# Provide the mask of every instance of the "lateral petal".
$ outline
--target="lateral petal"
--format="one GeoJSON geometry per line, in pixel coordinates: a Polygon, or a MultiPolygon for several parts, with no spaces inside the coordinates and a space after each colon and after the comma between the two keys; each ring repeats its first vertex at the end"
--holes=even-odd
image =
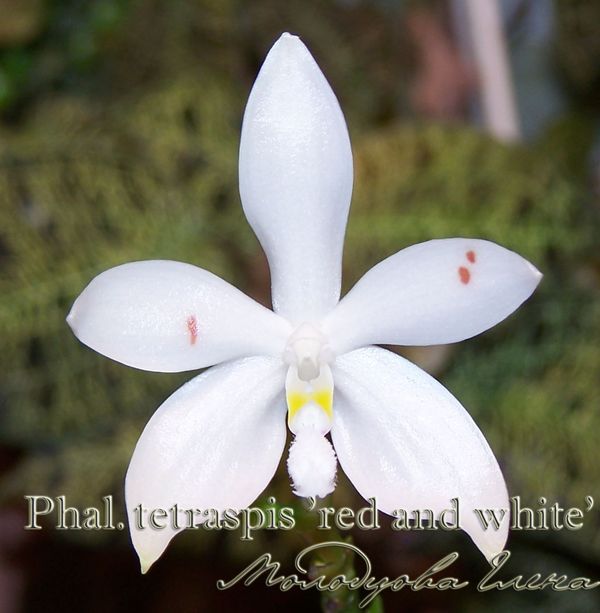
{"type": "Polygon", "coordinates": [[[507,317],[531,295],[542,278],[541,272],[519,255],[489,241],[464,238],[452,238],[428,241],[406,248],[382,261],[366,273],[325,319],[323,328],[336,352],[341,353],[372,344],[425,345],[452,343],[474,336],[492,327],[507,317]]]}
{"type": "MultiPolygon", "coordinates": [[[[147,424],[136,446],[127,472],[125,491],[131,537],[144,573],[162,553],[170,541],[190,520],[184,511],[213,509],[221,513],[227,509],[238,510],[251,504],[269,483],[278,466],[286,439],[284,385],[285,371],[280,360],[266,357],[254,357],[235,361],[209,369],[183,386],[163,403],[147,424]],[[146,529],[139,528],[136,508],[140,505],[149,512],[155,509],[171,510],[176,503],[178,509],[179,527],[175,528],[169,516],[163,529],[148,528],[148,514],[145,515],[146,529]]],[[[206,517],[197,512],[194,516],[195,524],[205,521],[206,517]]]]}
{"type": "Polygon", "coordinates": [[[344,236],[352,188],[352,154],[345,120],[333,91],[310,53],[298,37],[283,33],[267,55],[248,100],[243,122],[239,159],[240,193],[245,214],[265,250],[270,266],[274,310],[297,324],[318,319],[335,306],[339,298],[341,283],[341,262],[344,236]]]}
{"type": "Polygon", "coordinates": [[[336,400],[332,438],[341,467],[364,499],[375,497],[379,510],[392,515],[395,509],[414,510],[431,509],[435,515],[450,507],[452,498],[458,498],[460,507],[460,527],[465,530],[488,559],[502,551],[508,535],[508,510],[499,530],[493,528],[483,529],[473,509],[508,509],[508,497],[505,483],[497,462],[482,433],[462,406],[441,384],[416,366],[391,352],[375,347],[356,350],[337,359],[334,374],[336,385],[336,400]]]}
{"type": "Polygon", "coordinates": [[[283,352],[286,339],[292,330],[287,322],[212,273],[192,265],[171,261],[155,260],[128,263],[108,270],[95,277],[75,301],[67,321],[80,341],[107,357],[140,369],[163,372],[173,372],[197,369],[244,356],[260,354],[278,355],[283,352]]]}

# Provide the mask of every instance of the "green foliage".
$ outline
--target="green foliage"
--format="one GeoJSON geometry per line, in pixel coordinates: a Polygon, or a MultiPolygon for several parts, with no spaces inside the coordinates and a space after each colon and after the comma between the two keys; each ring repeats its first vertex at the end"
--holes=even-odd
{"type": "Polygon", "coordinates": [[[128,10],[129,0],[97,0],[93,2],[83,3],[72,0],[0,0],[3,23],[0,27],[0,114],[15,111],[24,100],[35,92],[79,78],[97,64],[106,41],[110,39],[122,24],[128,10]]]}

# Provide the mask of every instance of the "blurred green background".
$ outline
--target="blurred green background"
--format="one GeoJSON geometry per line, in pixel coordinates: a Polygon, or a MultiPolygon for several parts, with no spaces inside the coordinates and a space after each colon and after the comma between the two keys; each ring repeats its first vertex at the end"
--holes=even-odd
{"type": "MultiPolygon", "coordinates": [[[[110,361],[79,344],[63,321],[73,300],[95,274],[124,261],[159,258],[191,262],[218,274],[269,305],[269,269],[240,208],[237,184],[237,152],[243,106],[263,57],[282,30],[301,35],[335,89],[348,122],[355,161],[355,186],[344,259],[345,287],[349,287],[371,264],[412,243],[438,237],[473,236],[495,241],[529,258],[546,276],[536,294],[511,318],[483,336],[452,346],[402,351],[445,383],[474,416],[500,461],[511,493],[534,507],[539,497],[582,508],[586,494],[599,499],[580,532],[512,532],[508,545],[513,554],[508,575],[541,572],[600,578],[600,245],[598,220],[600,185],[600,4],[596,1],[500,1],[520,119],[520,139],[506,144],[487,133],[476,106],[480,81],[461,49],[455,1],[315,0],[136,0],[0,0],[0,611],[230,611],[319,610],[319,594],[254,587],[217,592],[215,579],[231,577],[259,554],[269,550],[288,566],[307,540],[302,531],[261,533],[254,542],[241,542],[237,533],[190,532],[178,537],[148,575],[142,578],[126,532],[25,532],[25,494],[65,495],[70,506],[98,506],[103,495],[114,494],[119,518],[124,518],[122,483],[135,442],[150,415],[189,375],[147,374],[110,361]]],[[[488,566],[464,534],[393,533],[385,527],[375,532],[353,532],[353,541],[371,555],[376,576],[416,575],[452,550],[461,552],[455,574],[476,583],[488,566]]],[[[386,611],[600,611],[600,591],[479,594],[471,588],[453,593],[429,592],[385,594],[386,611]]],[[[296,504],[283,463],[266,493],[284,504],[296,504]]],[[[331,504],[364,506],[342,474],[331,504]]]]}

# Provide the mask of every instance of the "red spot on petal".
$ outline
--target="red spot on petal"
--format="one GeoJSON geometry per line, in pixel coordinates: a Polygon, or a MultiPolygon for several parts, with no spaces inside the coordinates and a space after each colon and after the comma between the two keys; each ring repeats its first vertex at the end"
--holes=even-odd
{"type": "Polygon", "coordinates": [[[470,282],[470,278],[471,276],[469,270],[466,268],[461,266],[458,270],[460,280],[463,284],[467,284],[470,282]]]}
{"type": "Polygon", "coordinates": [[[467,250],[466,256],[469,262],[474,263],[475,263],[476,259],[476,255],[474,251],[470,250],[468,252],[467,250]]]}
{"type": "Polygon", "coordinates": [[[196,316],[192,315],[187,319],[187,326],[190,338],[190,344],[195,345],[198,335],[198,328],[196,316]]]}

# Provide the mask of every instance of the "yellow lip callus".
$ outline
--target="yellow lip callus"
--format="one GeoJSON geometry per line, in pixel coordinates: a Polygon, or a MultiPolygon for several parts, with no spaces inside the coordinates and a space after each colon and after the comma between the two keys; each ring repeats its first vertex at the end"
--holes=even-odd
{"type": "Polygon", "coordinates": [[[319,406],[325,413],[330,423],[333,419],[333,378],[330,369],[327,365],[321,365],[319,374],[317,378],[310,381],[303,381],[298,377],[297,368],[293,365],[289,368],[286,380],[286,397],[288,409],[288,426],[292,423],[299,410],[309,402],[313,402],[319,406]]]}

